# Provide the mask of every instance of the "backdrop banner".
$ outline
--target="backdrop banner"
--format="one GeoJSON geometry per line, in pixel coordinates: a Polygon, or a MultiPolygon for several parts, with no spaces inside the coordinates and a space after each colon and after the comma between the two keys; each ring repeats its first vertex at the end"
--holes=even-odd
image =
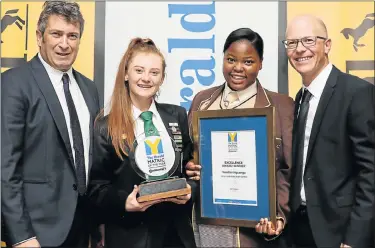
{"type": "Polygon", "coordinates": [[[226,38],[233,30],[243,27],[248,27],[259,33],[264,40],[265,44],[263,67],[259,75],[260,81],[264,87],[274,91],[278,90],[278,2],[194,2],[106,2],[106,21],[105,68],[105,91],[104,106],[111,96],[119,63],[131,39],[138,36],[151,38],[165,55],[167,66],[167,75],[160,91],[159,101],[176,104],[188,109],[195,94],[201,90],[224,83],[222,72],[223,46],[226,38]]]}

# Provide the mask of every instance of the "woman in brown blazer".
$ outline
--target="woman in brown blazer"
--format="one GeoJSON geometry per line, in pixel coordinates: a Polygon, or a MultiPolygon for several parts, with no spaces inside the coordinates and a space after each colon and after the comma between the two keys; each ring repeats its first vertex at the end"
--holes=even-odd
{"type": "MultiPolygon", "coordinates": [[[[225,109],[258,108],[271,106],[275,106],[276,130],[275,143],[276,147],[277,205],[277,224],[275,228],[271,228],[266,219],[261,219],[256,228],[245,228],[205,225],[199,225],[195,227],[197,245],[204,247],[259,247],[278,246],[277,242],[277,238],[281,233],[285,226],[289,211],[288,203],[289,195],[289,180],[291,165],[291,152],[294,102],[289,96],[270,91],[262,87],[257,78],[259,72],[262,68],[263,54],[263,41],[260,35],[248,28],[242,28],[234,31],[228,36],[224,45],[223,73],[226,81],[224,84],[204,90],[196,94],[193,100],[189,113],[189,121],[190,133],[192,130],[191,120],[193,111],[199,111],[225,109]]],[[[187,164],[187,173],[194,178],[199,180],[199,167],[190,162],[187,164]]]]}

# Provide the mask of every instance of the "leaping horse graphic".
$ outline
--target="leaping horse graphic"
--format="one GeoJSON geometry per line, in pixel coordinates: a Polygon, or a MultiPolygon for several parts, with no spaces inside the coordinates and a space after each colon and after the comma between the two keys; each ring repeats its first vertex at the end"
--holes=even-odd
{"type": "Polygon", "coordinates": [[[349,36],[353,37],[353,47],[355,51],[358,51],[358,47],[363,47],[366,45],[364,44],[358,44],[358,40],[366,34],[368,30],[375,26],[375,20],[369,18],[374,17],[375,17],[375,13],[370,13],[372,14],[367,14],[365,18],[360,25],[356,28],[355,29],[351,28],[344,28],[341,32],[347,40],[348,38],[349,40],[349,36]]]}
{"type": "MultiPolygon", "coordinates": [[[[7,27],[13,24],[17,25],[17,27],[21,30],[23,29],[23,25],[25,25],[25,21],[18,16],[19,15],[12,16],[12,14],[16,14],[18,11],[18,9],[13,9],[7,11],[4,16],[1,20],[1,33],[3,33],[7,27]]],[[[0,42],[3,43],[3,41],[0,42]]]]}

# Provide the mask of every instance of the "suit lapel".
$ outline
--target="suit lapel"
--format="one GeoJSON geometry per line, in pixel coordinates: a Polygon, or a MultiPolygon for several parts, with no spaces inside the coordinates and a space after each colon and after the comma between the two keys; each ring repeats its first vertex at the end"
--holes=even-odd
{"type": "Polygon", "coordinates": [[[296,98],[295,96],[295,101],[294,116],[294,125],[296,122],[296,118],[297,120],[299,108],[302,95],[302,87],[297,93],[296,98]]]}
{"type": "Polygon", "coordinates": [[[74,70],[73,69],[73,74],[76,81],[80,89],[85,101],[90,113],[90,116],[95,116],[97,111],[95,107],[95,104],[93,98],[90,94],[87,84],[84,83],[84,80],[80,74],[74,70]]]}
{"type": "Polygon", "coordinates": [[[320,100],[316,111],[314,119],[310,136],[307,154],[306,161],[306,166],[308,161],[315,142],[317,134],[318,135],[320,127],[324,114],[332,95],[333,95],[335,86],[337,81],[337,78],[339,71],[336,67],[333,66],[332,70],[328,78],[327,82],[325,86],[320,100]]]}
{"type": "Polygon", "coordinates": [[[254,108],[262,108],[271,106],[271,103],[267,95],[265,90],[258,81],[256,81],[257,85],[257,94],[254,106],[254,108]]]}
{"type": "Polygon", "coordinates": [[[210,98],[204,99],[206,100],[201,101],[200,105],[198,106],[198,110],[207,110],[212,104],[222,93],[225,87],[225,83],[224,83],[215,90],[209,97],[210,98]]]}
{"type": "Polygon", "coordinates": [[[59,132],[64,142],[65,147],[68,153],[71,164],[74,169],[74,162],[73,157],[68,131],[65,120],[63,111],[60,104],[59,100],[51,82],[47,72],[39,59],[37,55],[30,61],[32,69],[31,70],[35,80],[43,95],[47,103],[50,112],[53,118],[59,132]]]}
{"type": "Polygon", "coordinates": [[[95,106],[95,103],[93,97],[90,93],[87,84],[85,84],[84,80],[81,75],[81,74],[77,72],[73,69],[73,74],[76,81],[84,98],[86,104],[88,108],[90,116],[90,124],[89,128],[90,138],[89,154],[88,174],[90,171],[92,163],[91,158],[92,151],[93,137],[93,126],[94,120],[98,111],[97,106],[95,106]]]}
{"type": "Polygon", "coordinates": [[[300,102],[302,95],[302,87],[298,92],[295,98],[295,102],[294,117],[293,127],[292,136],[292,155],[293,153],[292,160],[292,164],[296,164],[294,160],[296,152],[296,140],[295,142],[296,135],[295,135],[297,119],[300,103],[300,102]]]}
{"type": "Polygon", "coordinates": [[[156,107],[162,120],[167,131],[170,137],[174,140],[174,138],[171,129],[169,125],[171,123],[176,123],[178,124],[177,114],[172,111],[172,109],[168,109],[168,111],[164,106],[159,104],[155,102],[156,107]]]}

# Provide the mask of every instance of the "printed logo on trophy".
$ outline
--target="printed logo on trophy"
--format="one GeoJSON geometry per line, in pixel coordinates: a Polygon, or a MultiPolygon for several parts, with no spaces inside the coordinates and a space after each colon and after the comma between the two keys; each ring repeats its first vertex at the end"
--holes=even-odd
{"type": "Polygon", "coordinates": [[[155,138],[153,142],[150,138],[149,140],[145,140],[145,144],[146,154],[149,156],[161,154],[163,153],[163,149],[162,145],[161,140],[160,138],[155,138]]]}
{"type": "Polygon", "coordinates": [[[155,136],[151,136],[144,140],[146,154],[148,167],[149,171],[150,174],[159,171],[164,171],[165,174],[167,169],[166,167],[166,163],[163,148],[162,142],[160,138],[155,136]]]}

